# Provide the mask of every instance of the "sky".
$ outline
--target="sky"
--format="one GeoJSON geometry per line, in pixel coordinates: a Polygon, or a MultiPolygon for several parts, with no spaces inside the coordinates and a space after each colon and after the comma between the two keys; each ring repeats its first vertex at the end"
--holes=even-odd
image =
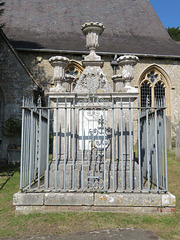
{"type": "Polygon", "coordinates": [[[154,8],[156,12],[159,17],[165,28],[172,27],[180,27],[180,0],[149,0],[154,8]]]}

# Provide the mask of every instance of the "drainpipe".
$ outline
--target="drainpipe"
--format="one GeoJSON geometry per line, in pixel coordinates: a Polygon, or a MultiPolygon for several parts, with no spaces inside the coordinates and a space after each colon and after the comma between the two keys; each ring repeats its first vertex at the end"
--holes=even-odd
{"type": "Polygon", "coordinates": [[[117,73],[117,69],[119,69],[119,64],[117,62],[117,54],[115,54],[114,58],[111,62],[111,65],[113,69],[113,75],[116,75],[117,73]]]}

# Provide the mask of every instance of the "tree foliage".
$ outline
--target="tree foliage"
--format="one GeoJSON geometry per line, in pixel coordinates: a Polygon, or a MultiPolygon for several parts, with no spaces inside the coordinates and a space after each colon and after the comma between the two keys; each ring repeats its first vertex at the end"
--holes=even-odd
{"type": "Polygon", "coordinates": [[[169,26],[167,30],[172,39],[176,41],[180,41],[180,27],[174,28],[176,27],[172,27],[170,28],[169,26]]]}

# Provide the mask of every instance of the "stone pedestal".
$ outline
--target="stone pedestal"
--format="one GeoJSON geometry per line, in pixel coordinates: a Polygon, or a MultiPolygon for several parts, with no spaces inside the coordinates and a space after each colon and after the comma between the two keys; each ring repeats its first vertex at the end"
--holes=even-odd
{"type": "MultiPolygon", "coordinates": [[[[55,177],[55,170],[57,162],[58,164],[58,177],[57,182],[58,188],[63,189],[64,161],[66,161],[66,188],[71,190],[72,178],[72,170],[73,156],[74,154],[75,168],[75,188],[77,189],[81,188],[81,181],[82,167],[84,172],[84,179],[83,180],[85,188],[88,186],[88,176],[94,177],[98,174],[97,170],[100,166],[99,178],[102,179],[99,183],[103,188],[104,160],[106,163],[106,183],[111,190],[113,186],[112,178],[113,174],[113,160],[116,166],[118,164],[115,175],[119,177],[115,184],[120,188],[119,184],[121,175],[121,165],[122,151],[123,153],[123,169],[126,169],[126,177],[124,174],[124,184],[126,181],[126,189],[130,189],[130,155],[133,168],[133,176],[135,176],[137,171],[138,165],[134,162],[133,155],[133,109],[131,109],[131,118],[129,111],[129,106],[133,107],[133,101],[137,98],[137,94],[131,93],[121,93],[121,99],[118,93],[97,94],[94,96],[88,96],[82,93],[57,93],[53,92],[48,94],[53,103],[55,108],[59,109],[54,111],[53,138],[53,162],[51,163],[49,175],[50,177],[50,187],[54,189],[55,177]],[[105,150],[106,158],[105,160],[103,156],[105,150]],[[121,107],[123,107],[123,111],[121,114],[121,107]],[[131,138],[130,135],[130,125],[131,127],[131,138]],[[88,170],[90,167],[91,171],[88,170]]],[[[137,187],[138,183],[133,180],[133,187],[137,187]]]]}
{"type": "MultiPolygon", "coordinates": [[[[130,187],[130,179],[134,181],[130,175],[130,163],[134,176],[136,167],[133,158],[133,108],[132,110],[134,100],[137,98],[138,94],[129,84],[133,77],[133,68],[138,58],[134,56],[122,57],[119,59],[120,65],[123,66],[123,76],[114,76],[113,79],[115,87],[114,93],[102,69],[103,63],[100,56],[97,55],[95,51],[98,46],[98,38],[104,29],[103,25],[99,23],[87,23],[82,26],[82,30],[86,37],[86,47],[90,50],[90,54],[84,58],[83,64],[85,68],[78,80],[72,93],[65,93],[65,89],[69,91],[68,81],[65,79],[63,70],[59,80],[61,87],[58,91],[51,89],[48,94],[53,103],[55,109],[54,113],[53,134],[54,138],[53,145],[53,160],[50,172],[50,180],[53,186],[55,182],[55,170],[57,167],[58,175],[62,177],[66,174],[65,181],[59,177],[57,180],[60,188],[63,188],[65,183],[67,188],[71,188],[72,164],[76,173],[75,188],[81,188],[83,183],[88,187],[89,182],[98,180],[99,184],[101,179],[103,184],[107,184],[109,188],[114,189],[113,184],[117,184],[120,179],[112,184],[112,178],[120,176],[120,171],[126,167],[126,187],[130,187]],[[115,164],[117,164],[118,168],[115,173],[115,164]],[[103,180],[103,174],[106,176],[107,180],[103,180]],[[68,169],[66,172],[66,166],[68,169]]],[[[65,58],[58,57],[62,71],[67,61],[65,58]]],[[[52,61],[57,61],[55,57],[52,61]]],[[[135,188],[135,181],[133,185],[135,188]]]]}

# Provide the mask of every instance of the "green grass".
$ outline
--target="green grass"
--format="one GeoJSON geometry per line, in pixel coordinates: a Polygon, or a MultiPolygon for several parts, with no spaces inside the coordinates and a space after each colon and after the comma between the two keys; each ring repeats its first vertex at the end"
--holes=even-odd
{"type": "Polygon", "coordinates": [[[24,215],[15,215],[15,209],[12,203],[13,194],[19,190],[19,171],[16,166],[11,168],[8,177],[6,169],[0,172],[0,188],[1,186],[0,195],[0,237],[8,237],[12,236],[16,237],[21,236],[30,235],[63,234],[76,232],[93,230],[123,228],[131,227],[136,228],[140,228],[153,231],[162,239],[167,240],[171,239],[176,240],[180,239],[180,189],[179,185],[180,167],[180,162],[175,162],[175,156],[173,152],[168,152],[168,164],[169,186],[169,191],[177,197],[177,203],[176,212],[169,215],[158,215],[136,214],[113,213],[101,212],[72,212],[50,213],[41,214],[39,213],[24,215]]]}

